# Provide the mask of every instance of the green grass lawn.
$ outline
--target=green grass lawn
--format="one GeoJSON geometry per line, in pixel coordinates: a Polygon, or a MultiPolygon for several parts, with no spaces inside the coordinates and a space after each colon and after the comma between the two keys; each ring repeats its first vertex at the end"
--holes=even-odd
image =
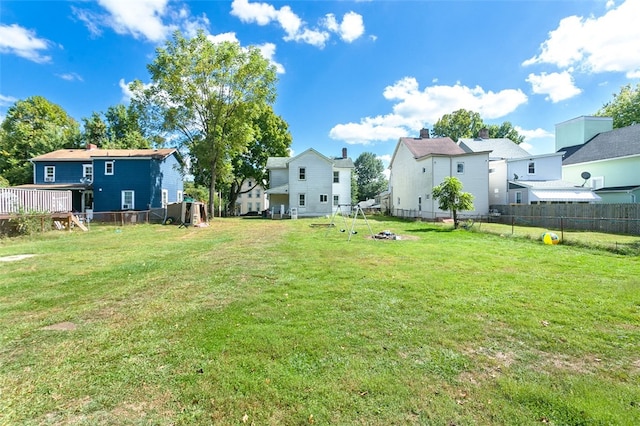
{"type": "Polygon", "coordinates": [[[368,218],[374,234],[387,229],[401,236],[401,241],[370,240],[367,226],[359,219],[352,240],[338,229],[312,225],[329,223],[329,219],[276,221],[239,219],[214,219],[208,228],[144,225],[121,227],[93,226],[89,232],[52,232],[37,237],[0,240],[0,255],[35,254],[32,258],[0,263],[0,424],[178,424],[304,424],[375,425],[408,424],[463,425],[475,424],[640,425],[640,257],[573,245],[548,246],[533,238],[514,238],[502,233],[473,232],[417,222],[368,218]],[[67,322],[63,330],[47,329],[67,322]]]}

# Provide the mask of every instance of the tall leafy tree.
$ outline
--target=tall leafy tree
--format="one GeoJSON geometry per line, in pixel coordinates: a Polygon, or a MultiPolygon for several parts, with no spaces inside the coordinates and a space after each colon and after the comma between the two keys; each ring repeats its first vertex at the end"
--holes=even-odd
{"type": "Polygon", "coordinates": [[[127,107],[120,104],[118,105],[109,107],[105,115],[107,126],[108,143],[107,146],[111,148],[126,149],[146,149],[151,147],[151,141],[144,137],[144,131],[141,126],[138,115],[134,106],[127,107]]]}
{"type": "Polygon", "coordinates": [[[98,147],[102,147],[106,145],[108,141],[107,126],[99,113],[93,112],[89,118],[83,118],[83,127],[82,140],[87,144],[92,144],[98,147]]]}
{"type": "Polygon", "coordinates": [[[33,169],[29,159],[58,149],[79,147],[80,143],[80,135],[79,124],[65,112],[63,108],[40,96],[35,96],[17,102],[8,109],[6,117],[1,126],[2,130],[0,141],[0,174],[13,185],[32,183],[33,177],[33,169]]]}
{"type": "Polygon", "coordinates": [[[134,107],[143,106],[146,112],[144,117],[178,138],[177,141],[187,148],[192,158],[193,174],[207,180],[209,189],[209,211],[212,212],[218,178],[231,173],[230,161],[247,150],[249,144],[255,140],[254,120],[264,110],[264,106],[275,101],[276,72],[256,47],[242,48],[238,43],[224,42],[217,44],[211,42],[201,30],[195,37],[188,39],[177,31],[164,47],[156,49],[156,59],[147,67],[151,75],[152,84],[145,89],[140,81],[132,83],[134,107]]]}
{"type": "Polygon", "coordinates": [[[456,142],[461,138],[469,138],[476,137],[480,129],[484,127],[483,121],[479,113],[462,109],[460,109],[449,114],[443,115],[434,125],[431,133],[433,137],[449,137],[456,142]]]}
{"type": "Polygon", "coordinates": [[[228,186],[227,210],[232,212],[236,201],[241,192],[241,188],[245,181],[250,180],[254,183],[250,191],[258,185],[268,186],[269,175],[266,169],[266,164],[268,157],[287,156],[292,142],[292,137],[289,131],[287,122],[281,117],[275,114],[271,106],[266,106],[262,112],[254,121],[254,140],[249,143],[246,151],[235,156],[232,161],[232,178],[228,186]]]}
{"type": "Polygon", "coordinates": [[[438,200],[440,210],[450,210],[452,213],[454,224],[454,228],[458,228],[458,212],[473,209],[473,195],[462,191],[463,186],[459,179],[450,176],[445,178],[444,181],[439,185],[434,187],[432,191],[433,197],[438,200]]]}
{"type": "Polygon", "coordinates": [[[486,126],[488,130],[489,136],[491,138],[506,138],[512,141],[517,144],[521,144],[524,140],[524,136],[519,134],[519,133],[508,120],[499,125],[490,125],[486,126]]]}
{"type": "Polygon", "coordinates": [[[613,128],[620,128],[640,124],[640,83],[634,88],[629,84],[622,87],[619,93],[613,95],[613,99],[605,104],[601,109],[597,111],[596,116],[613,117],[613,128]]]}
{"type": "Polygon", "coordinates": [[[383,173],[384,167],[382,162],[374,153],[368,152],[362,152],[354,162],[357,185],[358,192],[357,198],[361,201],[375,198],[379,194],[387,188],[388,183],[383,173]]]}
{"type": "Polygon", "coordinates": [[[485,124],[479,113],[461,109],[450,114],[446,114],[435,123],[431,134],[435,137],[449,137],[456,142],[461,138],[473,138],[478,137],[481,129],[486,128],[490,138],[507,138],[517,144],[524,142],[524,136],[520,135],[519,133],[510,122],[506,121],[499,125],[494,124],[490,125],[485,124]]]}

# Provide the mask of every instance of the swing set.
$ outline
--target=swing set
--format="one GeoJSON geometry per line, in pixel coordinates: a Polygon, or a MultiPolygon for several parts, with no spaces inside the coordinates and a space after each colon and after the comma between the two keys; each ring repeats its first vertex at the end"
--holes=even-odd
{"type": "Polygon", "coordinates": [[[348,241],[350,241],[352,235],[357,234],[355,227],[358,216],[361,215],[365,222],[372,237],[375,238],[372,230],[366,217],[364,212],[360,206],[356,205],[355,207],[350,204],[338,204],[333,214],[325,236],[328,235],[330,229],[335,226],[336,216],[341,215],[343,223],[343,227],[339,229],[341,233],[348,232],[348,241]],[[351,225],[350,229],[348,229],[348,225],[346,217],[349,216],[352,209],[356,210],[355,211],[351,225]],[[348,208],[347,210],[343,210],[343,208],[348,208]]]}

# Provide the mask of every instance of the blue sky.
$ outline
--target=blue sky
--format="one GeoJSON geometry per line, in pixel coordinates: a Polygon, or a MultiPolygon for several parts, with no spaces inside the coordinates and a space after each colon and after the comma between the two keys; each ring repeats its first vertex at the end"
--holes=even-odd
{"type": "Polygon", "coordinates": [[[59,1],[3,0],[0,4],[0,120],[15,101],[40,94],[78,120],[128,100],[127,84],[135,79],[150,82],[146,66],[154,60],[156,47],[163,45],[175,29],[189,35],[202,28],[212,40],[237,40],[242,46],[257,45],[278,70],[276,112],[289,123],[295,154],[311,147],[328,156],[339,155],[344,146],[354,160],[362,151],[374,152],[387,164],[400,136],[417,136],[421,127],[431,128],[441,116],[461,108],[479,112],[487,124],[509,121],[526,137],[524,148],[534,154],[552,153],[555,124],[583,115],[592,115],[624,85],[640,83],[640,0],[552,0],[294,1],[219,1],[135,0],[59,1]]]}

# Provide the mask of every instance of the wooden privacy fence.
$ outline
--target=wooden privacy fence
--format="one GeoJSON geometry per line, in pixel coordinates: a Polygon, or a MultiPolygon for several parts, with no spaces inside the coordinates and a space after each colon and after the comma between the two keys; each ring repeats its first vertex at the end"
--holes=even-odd
{"type": "Polygon", "coordinates": [[[491,210],[499,212],[500,216],[491,216],[490,221],[499,223],[523,226],[529,226],[560,230],[578,230],[633,235],[640,235],[640,204],[540,204],[538,205],[493,205],[491,210]]]}
{"type": "Polygon", "coordinates": [[[19,188],[0,188],[0,215],[7,215],[25,212],[47,212],[51,213],[68,212],[72,211],[72,191],[49,190],[23,189],[19,188]]]}

